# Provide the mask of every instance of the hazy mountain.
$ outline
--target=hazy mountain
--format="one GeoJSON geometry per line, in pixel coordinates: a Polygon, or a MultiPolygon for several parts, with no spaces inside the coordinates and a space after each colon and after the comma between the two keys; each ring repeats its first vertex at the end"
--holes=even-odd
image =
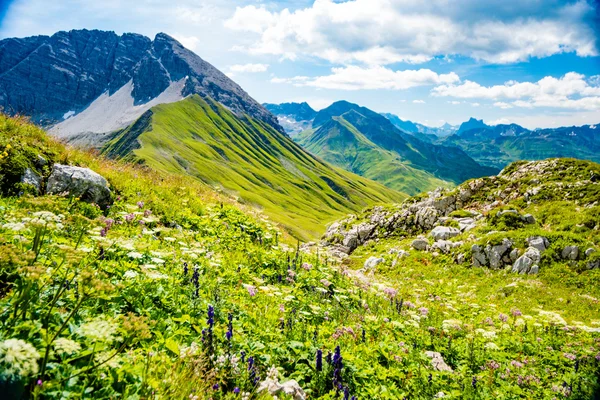
{"type": "Polygon", "coordinates": [[[422,124],[400,119],[397,115],[389,113],[382,113],[382,115],[389,119],[392,124],[398,128],[408,133],[410,133],[422,140],[429,142],[435,142],[439,138],[443,138],[455,133],[459,128],[446,123],[440,127],[430,127],[422,124]]]}
{"type": "Polygon", "coordinates": [[[0,41],[0,105],[8,114],[25,114],[31,116],[34,121],[50,128],[50,132],[69,141],[97,144],[108,138],[105,134],[127,126],[154,105],[178,101],[187,96],[194,94],[217,101],[239,116],[248,115],[270,125],[277,130],[283,132],[275,117],[246,93],[243,89],[221,72],[166,34],[160,32],[153,40],[141,35],[128,33],[120,36],[112,32],[93,30],[74,30],[67,32],[59,32],[51,36],[38,36],[21,39],[13,38],[0,41]]]}
{"type": "Polygon", "coordinates": [[[316,111],[309,106],[305,101],[301,103],[290,103],[274,104],[264,103],[263,106],[277,117],[280,124],[285,130],[292,137],[311,126],[313,120],[317,113],[316,111]]]}
{"type": "Polygon", "coordinates": [[[467,121],[462,123],[458,129],[457,134],[460,135],[464,132],[468,131],[473,129],[488,128],[488,124],[487,126],[483,121],[484,120],[478,120],[474,118],[471,118],[467,121]]]}

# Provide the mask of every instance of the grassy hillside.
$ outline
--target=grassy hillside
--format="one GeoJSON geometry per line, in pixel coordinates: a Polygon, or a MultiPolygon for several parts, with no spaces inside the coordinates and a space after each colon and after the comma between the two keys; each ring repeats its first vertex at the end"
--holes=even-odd
{"type": "Polygon", "coordinates": [[[129,128],[119,133],[104,149],[109,156],[121,156],[128,160],[140,161],[159,171],[188,174],[212,187],[216,187],[231,195],[239,196],[242,201],[258,206],[268,215],[295,235],[304,238],[314,237],[320,234],[325,224],[351,211],[358,211],[370,204],[397,201],[407,197],[382,185],[331,166],[313,157],[287,137],[261,122],[249,118],[240,120],[218,103],[194,96],[179,102],[155,107],[129,128]]]}
{"type": "MultiPolygon", "coordinates": [[[[285,244],[280,231],[259,216],[243,211],[229,199],[190,177],[154,172],[142,167],[103,159],[61,146],[27,123],[0,117],[0,174],[16,174],[18,168],[33,165],[38,154],[50,160],[90,167],[109,179],[115,202],[106,212],[69,196],[0,196],[0,391],[3,399],[137,398],[142,399],[273,399],[262,387],[287,382],[298,398],[331,399],[355,396],[359,399],[549,399],[553,398],[592,399],[599,395],[600,345],[600,269],[586,270],[587,263],[598,261],[598,254],[569,262],[559,258],[561,247],[572,244],[596,250],[600,247],[596,173],[600,165],[570,160],[513,165],[497,178],[478,180],[443,195],[431,206],[448,207],[446,198],[477,182],[465,208],[448,213],[453,220],[472,210],[485,213],[475,229],[450,241],[464,240],[464,245],[447,254],[410,249],[411,233],[380,229],[391,219],[372,217],[386,210],[371,210],[339,225],[369,222],[379,225],[370,241],[341,263],[322,249],[310,253],[285,244]],[[470,267],[468,256],[458,264],[454,256],[468,251],[472,240],[495,243],[505,233],[515,240],[535,233],[551,239],[538,275],[520,275],[501,270],[470,267]],[[509,207],[535,215],[536,223],[524,226],[509,214],[498,220],[496,211],[509,207]],[[370,255],[384,259],[360,270],[370,255]]],[[[15,193],[14,182],[3,181],[2,193],[15,193]]],[[[427,198],[421,195],[404,204],[407,208],[427,198]]],[[[291,400],[292,396],[278,392],[278,399],[291,400]]],[[[399,210],[390,206],[390,217],[399,210]]]]}
{"type": "Polygon", "coordinates": [[[296,140],[313,153],[332,163],[385,184],[389,187],[415,194],[425,190],[431,190],[438,186],[446,186],[460,183],[467,179],[497,173],[496,169],[482,166],[469,157],[466,153],[457,147],[428,143],[398,129],[385,117],[366,108],[344,101],[339,101],[318,113],[313,122],[313,129],[303,132],[296,140]]]}
{"type": "Polygon", "coordinates": [[[334,117],[316,129],[305,131],[295,139],[305,149],[331,163],[349,171],[381,183],[393,189],[412,195],[438,187],[446,187],[452,184],[437,178],[431,174],[413,167],[402,159],[397,153],[386,150],[376,145],[366,137],[342,116],[334,117]]]}

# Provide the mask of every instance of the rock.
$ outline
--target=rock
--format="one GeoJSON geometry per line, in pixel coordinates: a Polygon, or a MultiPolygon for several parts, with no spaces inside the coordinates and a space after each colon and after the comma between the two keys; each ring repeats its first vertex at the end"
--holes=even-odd
{"type": "Polygon", "coordinates": [[[461,233],[459,229],[453,227],[441,226],[436,226],[430,233],[431,236],[436,240],[446,240],[456,236],[460,234],[461,233]]]}
{"type": "Polygon", "coordinates": [[[577,246],[566,246],[563,250],[561,254],[562,258],[566,260],[577,260],[579,256],[579,247],[577,246]]]}
{"type": "Polygon", "coordinates": [[[361,224],[356,228],[359,241],[363,242],[367,240],[375,228],[375,225],[364,223],[362,224],[361,224]]]}
{"type": "Polygon", "coordinates": [[[461,253],[457,255],[456,259],[456,263],[461,264],[463,264],[465,262],[465,258],[466,258],[464,253],[461,253]]]}
{"type": "Polygon", "coordinates": [[[415,215],[415,224],[419,227],[426,229],[431,229],[434,225],[437,220],[439,215],[437,210],[432,207],[423,207],[418,210],[415,215]]]}
{"type": "Polygon", "coordinates": [[[491,246],[487,246],[485,251],[487,258],[489,261],[489,266],[493,269],[498,269],[502,267],[502,259],[505,254],[512,246],[512,242],[505,238],[500,245],[491,246]]]}
{"type": "Polygon", "coordinates": [[[427,239],[422,238],[418,238],[414,240],[413,240],[411,244],[412,247],[417,250],[427,250],[429,243],[427,239]]]}
{"type": "Polygon", "coordinates": [[[459,229],[464,232],[468,231],[476,227],[476,226],[474,218],[460,218],[455,220],[459,223],[459,229]]]}
{"type": "Polygon", "coordinates": [[[539,266],[536,264],[534,264],[530,269],[528,272],[528,274],[533,275],[537,274],[539,271],[539,266]]]}
{"type": "Polygon", "coordinates": [[[348,254],[354,250],[358,245],[358,234],[355,232],[349,232],[344,238],[342,242],[343,246],[349,249],[349,250],[348,254]]]}
{"type": "Polygon", "coordinates": [[[527,239],[527,241],[530,247],[533,247],[537,249],[542,253],[549,247],[549,242],[547,238],[539,236],[534,236],[536,237],[531,237],[527,239]]]}
{"type": "Polygon", "coordinates": [[[39,155],[37,155],[35,162],[36,167],[41,168],[48,164],[48,162],[43,156],[39,155]]]}
{"type": "Polygon", "coordinates": [[[596,259],[598,260],[591,261],[587,263],[586,268],[586,269],[590,270],[600,268],[600,260],[596,259]]]}
{"type": "Polygon", "coordinates": [[[513,249],[510,253],[509,257],[510,257],[511,262],[514,263],[518,258],[520,254],[519,249],[513,249]]]}
{"type": "Polygon", "coordinates": [[[521,217],[524,222],[528,224],[533,224],[536,222],[535,217],[531,214],[526,214],[521,217]]]}
{"type": "Polygon", "coordinates": [[[511,210],[502,210],[497,213],[497,216],[500,217],[506,214],[509,214],[518,215],[518,211],[513,209],[509,209],[511,210]]]}
{"type": "Polygon", "coordinates": [[[380,257],[371,256],[365,261],[364,265],[364,269],[367,270],[371,270],[375,269],[377,265],[378,265],[384,261],[384,259],[380,257]]]}
{"type": "Polygon", "coordinates": [[[21,183],[29,185],[35,188],[36,193],[40,194],[42,187],[42,177],[35,172],[30,168],[26,168],[21,179],[21,183]]]}
{"type": "Polygon", "coordinates": [[[451,241],[443,240],[439,240],[435,242],[434,242],[432,246],[431,245],[431,250],[437,249],[438,250],[445,254],[449,253],[452,248],[453,248],[453,244],[451,241]]]}
{"type": "Polygon", "coordinates": [[[480,245],[475,244],[471,247],[472,255],[472,260],[473,266],[478,267],[482,267],[487,265],[487,258],[485,253],[480,245]]]}
{"type": "Polygon", "coordinates": [[[79,197],[83,201],[95,203],[104,208],[112,203],[111,194],[108,184],[105,178],[93,171],[87,168],[75,167],[58,164],[54,164],[52,173],[48,179],[47,190],[47,194],[58,194],[67,192],[71,196],[79,197]]]}
{"type": "Polygon", "coordinates": [[[537,265],[541,259],[540,249],[533,247],[529,247],[523,255],[516,260],[512,268],[512,272],[516,272],[521,274],[528,273],[537,273],[538,269],[537,265]],[[536,268],[532,268],[535,264],[536,268]]]}
{"type": "Polygon", "coordinates": [[[585,254],[584,252],[586,258],[588,257],[596,251],[594,248],[588,248],[585,252],[585,254]]]}
{"type": "Polygon", "coordinates": [[[453,372],[452,368],[447,365],[444,360],[442,356],[439,352],[427,351],[426,350],[425,355],[430,358],[431,358],[431,364],[434,369],[438,371],[451,372],[453,372]]]}

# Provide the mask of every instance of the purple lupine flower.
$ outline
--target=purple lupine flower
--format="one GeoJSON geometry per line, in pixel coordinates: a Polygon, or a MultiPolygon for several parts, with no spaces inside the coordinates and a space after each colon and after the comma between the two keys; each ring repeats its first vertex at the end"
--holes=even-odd
{"type": "Polygon", "coordinates": [[[184,276],[187,276],[188,272],[188,266],[187,262],[184,262],[183,265],[184,268],[183,269],[184,276]]]}
{"type": "Polygon", "coordinates": [[[316,369],[318,372],[322,371],[322,351],[321,349],[317,349],[316,356],[316,369]]]}
{"type": "Polygon", "coordinates": [[[213,351],[213,331],[215,322],[214,319],[214,308],[212,305],[208,305],[207,314],[207,323],[208,327],[206,335],[206,344],[209,351],[211,354],[213,351]]]}
{"type": "Polygon", "coordinates": [[[521,311],[518,309],[515,308],[511,310],[512,315],[515,317],[521,316],[523,315],[521,311]]]}
{"type": "Polygon", "coordinates": [[[102,237],[106,237],[107,233],[107,228],[102,228],[100,232],[100,236],[102,237]]]}
{"type": "Polygon", "coordinates": [[[245,351],[242,350],[240,353],[240,359],[243,364],[245,362],[245,358],[246,354],[245,351]]]}
{"type": "Polygon", "coordinates": [[[239,394],[240,392],[240,391],[239,387],[235,387],[233,390],[234,395],[235,394],[239,394]]]}
{"type": "Polygon", "coordinates": [[[232,323],[233,317],[232,313],[229,313],[228,316],[228,329],[226,333],[226,339],[229,341],[231,341],[233,334],[233,328],[232,323]]]}
{"type": "Polygon", "coordinates": [[[219,390],[219,384],[214,384],[212,388],[216,391],[217,390],[219,390]]]}
{"type": "Polygon", "coordinates": [[[341,374],[343,366],[343,361],[342,359],[340,346],[338,345],[335,349],[332,361],[333,371],[333,378],[332,380],[333,386],[339,389],[342,383],[341,374]]]}
{"type": "Polygon", "coordinates": [[[349,400],[349,390],[347,386],[345,387],[344,388],[344,392],[343,390],[344,395],[343,396],[343,400],[349,400]]]}
{"type": "Polygon", "coordinates": [[[195,288],[195,291],[194,296],[197,297],[199,296],[199,270],[197,266],[194,266],[194,270],[192,278],[192,282],[195,288]]]}
{"type": "Polygon", "coordinates": [[[477,384],[477,380],[476,376],[473,376],[471,384],[473,388],[476,388],[477,384]]]}

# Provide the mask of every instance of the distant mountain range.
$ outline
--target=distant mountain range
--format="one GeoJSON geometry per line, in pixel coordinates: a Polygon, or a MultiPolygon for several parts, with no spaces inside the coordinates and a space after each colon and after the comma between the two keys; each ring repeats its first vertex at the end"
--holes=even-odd
{"type": "Polygon", "coordinates": [[[278,120],[281,125],[292,138],[299,133],[307,129],[312,125],[312,121],[318,113],[305,102],[301,103],[290,103],[274,104],[264,103],[263,106],[272,113],[277,116],[278,120]]]}
{"type": "Polygon", "coordinates": [[[301,145],[312,153],[333,164],[355,173],[383,183],[392,188],[409,193],[414,194],[440,186],[449,186],[470,178],[493,174],[496,170],[478,164],[457,147],[449,147],[427,143],[397,128],[385,117],[364,107],[344,101],[339,101],[318,112],[312,123],[312,128],[301,133],[295,138],[301,145]]]}
{"type": "Polygon", "coordinates": [[[503,124],[491,126],[486,124],[481,120],[471,118],[458,126],[453,126],[446,123],[440,127],[430,127],[407,120],[403,120],[394,114],[382,113],[397,129],[418,139],[422,142],[449,147],[458,147],[479,164],[497,169],[501,169],[512,162],[520,160],[537,160],[555,157],[570,157],[600,162],[600,124],[579,126],[530,130],[516,124],[503,124]]]}

